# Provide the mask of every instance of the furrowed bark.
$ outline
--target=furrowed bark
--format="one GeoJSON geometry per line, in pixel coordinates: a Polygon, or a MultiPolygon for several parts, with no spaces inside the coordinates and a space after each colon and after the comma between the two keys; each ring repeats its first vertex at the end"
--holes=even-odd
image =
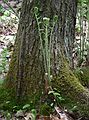
{"type": "MultiPolygon", "coordinates": [[[[34,7],[38,6],[41,18],[46,17],[50,17],[48,18],[53,19],[54,15],[58,15],[58,21],[55,26],[54,29],[52,37],[52,41],[51,58],[51,74],[53,75],[52,86],[55,87],[61,91],[64,95],[69,97],[79,102],[84,102],[85,106],[88,102],[89,96],[89,92],[82,86],[78,80],[74,75],[70,69],[69,65],[65,57],[65,38],[67,38],[70,42],[72,44],[74,39],[74,35],[76,11],[76,0],[70,0],[70,2],[67,0],[41,0],[31,0],[33,1],[27,0],[23,0],[22,8],[21,13],[20,19],[19,26],[16,39],[15,46],[11,61],[10,66],[5,83],[6,87],[10,89],[14,89],[14,95],[18,101],[23,101],[29,99],[36,100],[37,95],[38,96],[42,96],[45,91],[45,84],[44,71],[43,59],[41,53],[39,35],[38,33],[36,20],[34,14],[34,7]],[[71,23],[68,23],[68,19],[69,21],[71,23]],[[73,39],[72,40],[72,41],[69,40],[73,39]]],[[[71,47],[69,47],[69,50],[71,50],[71,47]]],[[[73,53],[69,53],[71,57],[71,55],[73,53]]],[[[89,106],[88,104],[87,109],[89,106]]]]}

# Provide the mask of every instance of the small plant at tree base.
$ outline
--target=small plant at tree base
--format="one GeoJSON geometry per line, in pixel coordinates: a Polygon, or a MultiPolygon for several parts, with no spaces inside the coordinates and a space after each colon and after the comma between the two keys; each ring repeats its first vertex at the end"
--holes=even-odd
{"type": "Polygon", "coordinates": [[[42,55],[44,62],[45,73],[47,74],[48,79],[48,83],[50,83],[51,79],[50,67],[51,61],[50,63],[51,54],[50,56],[51,52],[51,44],[52,36],[55,24],[57,23],[58,17],[56,14],[53,19],[52,28],[50,25],[50,18],[46,17],[43,18],[43,21],[41,21],[39,15],[38,16],[38,11],[39,11],[37,7],[35,7],[34,10],[34,12],[38,28],[38,31],[40,39],[41,49],[42,55]],[[40,25],[42,24],[42,28],[44,29],[41,29],[40,25]]]}
{"type": "MultiPolygon", "coordinates": [[[[52,76],[50,72],[51,71],[50,69],[51,63],[50,58],[51,60],[51,51],[52,45],[51,47],[52,37],[55,25],[56,24],[58,20],[58,16],[56,14],[53,18],[52,23],[51,25],[51,21],[50,18],[46,17],[43,18],[43,22],[42,20],[40,20],[39,14],[38,16],[38,11],[39,11],[37,7],[35,7],[34,10],[36,20],[38,28],[39,37],[40,39],[41,48],[42,56],[44,61],[45,75],[47,81],[48,79],[48,86],[46,83],[46,87],[50,86],[51,87],[50,84],[52,76]],[[41,28],[42,26],[42,30],[41,28]]],[[[48,94],[53,94],[54,97],[57,103],[58,102],[64,100],[58,92],[56,92],[51,88],[51,91],[48,92],[48,94]]]]}
{"type": "Polygon", "coordinates": [[[53,91],[49,91],[48,94],[48,95],[52,95],[54,98],[54,103],[52,103],[52,106],[59,105],[60,102],[64,101],[64,100],[61,95],[57,90],[51,90],[53,91]]]}
{"type": "Polygon", "coordinates": [[[37,120],[36,119],[37,112],[36,109],[32,109],[31,111],[34,117],[33,116],[33,120],[37,120]]]}
{"type": "Polygon", "coordinates": [[[23,106],[23,110],[27,110],[26,111],[30,110],[30,104],[27,104],[23,106]]]}

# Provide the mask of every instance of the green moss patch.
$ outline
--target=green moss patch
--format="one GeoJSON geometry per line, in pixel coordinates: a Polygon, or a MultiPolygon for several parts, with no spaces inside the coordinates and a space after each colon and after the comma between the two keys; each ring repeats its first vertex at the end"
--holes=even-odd
{"type": "Polygon", "coordinates": [[[89,88],[89,67],[84,67],[82,68],[77,68],[74,72],[75,76],[78,78],[82,85],[88,88],[89,88]]]}
{"type": "Polygon", "coordinates": [[[71,107],[71,105],[74,106],[72,105],[73,103],[75,107],[75,105],[78,106],[78,111],[79,109],[80,113],[89,115],[87,114],[89,114],[89,92],[81,83],[76,77],[70,69],[66,61],[65,60],[63,61],[62,59],[63,64],[62,62],[62,67],[61,67],[59,75],[55,78],[54,79],[53,81],[52,79],[53,87],[54,87],[58,89],[61,93],[61,95],[63,95],[66,99],[67,97],[67,101],[65,98],[66,103],[66,107],[67,106],[71,107]],[[71,100],[73,102],[70,102],[71,100]],[[69,102],[67,102],[68,100],[69,102]]]}

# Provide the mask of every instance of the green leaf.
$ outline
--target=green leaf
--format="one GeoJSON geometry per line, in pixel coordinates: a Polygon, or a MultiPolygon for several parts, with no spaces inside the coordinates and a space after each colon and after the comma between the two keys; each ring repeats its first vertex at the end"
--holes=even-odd
{"type": "Polygon", "coordinates": [[[48,94],[53,94],[55,92],[53,91],[49,91],[48,94]]]}
{"type": "Polygon", "coordinates": [[[27,109],[30,108],[30,104],[27,104],[23,106],[23,109],[27,109]]]}
{"type": "Polygon", "coordinates": [[[54,92],[55,97],[56,96],[60,96],[60,94],[56,92],[54,92]]]}

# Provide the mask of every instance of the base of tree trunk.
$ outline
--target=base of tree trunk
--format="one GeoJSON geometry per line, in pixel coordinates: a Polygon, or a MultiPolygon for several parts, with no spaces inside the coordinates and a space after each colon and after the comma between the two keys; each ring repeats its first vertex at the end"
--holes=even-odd
{"type": "Polygon", "coordinates": [[[62,66],[60,70],[60,75],[53,80],[52,79],[53,87],[58,89],[61,93],[61,95],[65,96],[65,101],[66,99],[72,101],[70,102],[74,102],[80,112],[81,113],[85,115],[89,115],[89,92],[87,88],[85,88],[75,76],[71,70],[70,69],[67,62],[65,61],[67,60],[62,59],[62,66]]]}

